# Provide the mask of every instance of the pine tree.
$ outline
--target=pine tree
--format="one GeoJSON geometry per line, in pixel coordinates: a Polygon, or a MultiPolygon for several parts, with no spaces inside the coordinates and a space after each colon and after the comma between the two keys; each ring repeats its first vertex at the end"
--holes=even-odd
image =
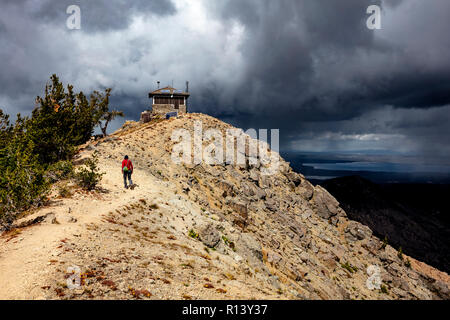
{"type": "Polygon", "coordinates": [[[97,123],[101,130],[104,137],[108,136],[107,135],[107,128],[110,122],[114,120],[117,117],[124,117],[124,112],[116,110],[109,111],[109,100],[111,93],[111,88],[106,89],[104,94],[100,93],[101,92],[95,91],[91,96],[91,104],[95,110],[94,114],[97,121],[97,123]]]}
{"type": "MultiPolygon", "coordinates": [[[[52,75],[44,91],[44,96],[36,98],[36,106],[30,117],[23,117],[19,114],[13,126],[10,122],[9,116],[0,111],[0,223],[4,225],[10,224],[18,212],[43,203],[50,184],[52,176],[56,176],[53,171],[61,169],[64,173],[71,168],[70,161],[75,152],[77,146],[82,144],[89,140],[93,133],[96,126],[100,126],[102,133],[106,135],[107,126],[116,116],[123,116],[123,111],[109,111],[109,98],[112,90],[107,88],[104,94],[95,91],[90,97],[89,102],[83,92],[75,93],[71,84],[65,88],[56,75],[52,75]]],[[[89,170],[81,171],[86,188],[94,188],[101,178],[102,174],[98,172],[94,158],[89,170]]]]}
{"type": "Polygon", "coordinates": [[[28,137],[27,133],[24,129],[26,125],[26,120],[19,115],[16,123],[10,134],[8,143],[0,149],[0,169],[2,173],[0,176],[0,221],[9,225],[17,213],[28,208],[33,205],[37,205],[43,202],[48,185],[44,177],[44,168],[39,164],[37,155],[32,152],[34,148],[33,142],[28,137]]]}
{"type": "Polygon", "coordinates": [[[12,129],[12,127],[9,121],[9,115],[5,114],[4,114],[3,110],[0,109],[0,149],[4,148],[9,139],[12,129]]]}

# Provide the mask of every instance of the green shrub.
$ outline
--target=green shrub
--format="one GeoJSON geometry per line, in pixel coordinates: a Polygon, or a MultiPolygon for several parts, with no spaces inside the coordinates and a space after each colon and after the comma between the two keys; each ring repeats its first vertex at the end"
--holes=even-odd
{"type": "Polygon", "coordinates": [[[70,197],[72,194],[68,186],[67,185],[63,185],[58,188],[58,193],[60,197],[65,198],[70,197]]]}
{"type": "Polygon", "coordinates": [[[192,229],[191,229],[188,234],[188,236],[194,239],[199,239],[199,234],[197,233],[192,229]]]}
{"type": "Polygon", "coordinates": [[[384,237],[383,242],[381,248],[382,249],[384,250],[388,244],[388,239],[386,235],[385,238],[384,237]]]}
{"type": "Polygon", "coordinates": [[[403,260],[404,259],[403,255],[403,251],[401,246],[398,250],[398,251],[397,255],[400,260],[403,260]]]}
{"type": "Polygon", "coordinates": [[[358,271],[358,268],[352,265],[348,262],[347,262],[343,264],[341,264],[341,267],[347,270],[351,273],[354,273],[358,271]]]}
{"type": "Polygon", "coordinates": [[[390,293],[389,292],[388,289],[385,285],[381,285],[380,292],[386,294],[390,293]]]}
{"type": "Polygon", "coordinates": [[[87,160],[84,167],[82,167],[79,171],[75,173],[75,176],[79,186],[86,190],[90,191],[95,189],[105,173],[100,173],[100,169],[98,167],[98,155],[96,151],[92,156],[92,157],[87,160]]]}
{"type": "Polygon", "coordinates": [[[405,266],[408,268],[411,268],[411,263],[409,259],[408,258],[405,262],[405,266]]]}
{"type": "Polygon", "coordinates": [[[226,245],[229,245],[230,241],[229,240],[226,236],[222,235],[222,239],[226,245]]]}
{"type": "Polygon", "coordinates": [[[234,242],[230,241],[226,236],[222,236],[222,240],[224,241],[225,245],[226,245],[232,249],[233,251],[237,251],[236,250],[234,242]]]}
{"type": "Polygon", "coordinates": [[[72,162],[70,161],[65,161],[63,160],[49,166],[48,170],[47,168],[46,176],[51,182],[55,182],[68,179],[72,177],[74,172],[74,168],[72,162]]]}

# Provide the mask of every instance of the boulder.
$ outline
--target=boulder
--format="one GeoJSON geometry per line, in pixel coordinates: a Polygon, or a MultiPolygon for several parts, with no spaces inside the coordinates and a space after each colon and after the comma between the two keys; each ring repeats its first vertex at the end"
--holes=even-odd
{"type": "Polygon", "coordinates": [[[278,266],[282,260],[282,257],[278,254],[274,252],[270,251],[268,252],[267,253],[267,262],[274,266],[278,266]]]}
{"type": "Polygon", "coordinates": [[[276,212],[279,208],[280,207],[274,199],[269,199],[265,201],[265,206],[269,211],[276,212]]]}
{"type": "Polygon", "coordinates": [[[258,182],[259,180],[260,175],[259,171],[255,169],[251,169],[250,172],[250,180],[252,180],[254,182],[258,182]]]}
{"type": "Polygon", "coordinates": [[[208,225],[201,229],[199,233],[200,239],[206,246],[212,248],[216,247],[219,243],[221,238],[219,233],[213,224],[208,224],[208,225]]]}
{"type": "Polygon", "coordinates": [[[330,270],[334,270],[337,264],[337,260],[338,260],[337,256],[335,255],[331,252],[323,254],[319,254],[319,259],[323,261],[324,266],[330,270]]]}
{"type": "Polygon", "coordinates": [[[290,230],[297,236],[301,238],[305,235],[306,231],[305,230],[299,223],[294,220],[290,219],[287,225],[290,230]]]}
{"type": "Polygon", "coordinates": [[[266,192],[262,189],[256,186],[254,186],[254,189],[255,197],[260,200],[261,199],[265,199],[267,196],[266,192]]]}
{"type": "Polygon", "coordinates": [[[449,300],[450,298],[450,290],[449,286],[445,282],[438,280],[431,285],[431,290],[437,294],[437,296],[444,300],[449,300]]]}
{"type": "Polygon", "coordinates": [[[217,187],[223,191],[223,197],[232,196],[234,196],[234,189],[233,185],[232,185],[225,181],[221,180],[222,181],[217,182],[217,187]]]}
{"type": "Polygon", "coordinates": [[[18,229],[23,228],[34,225],[40,223],[44,221],[51,221],[54,217],[55,219],[55,214],[52,212],[49,213],[37,215],[32,215],[18,220],[9,227],[12,229],[18,229]]]}
{"type": "Polygon", "coordinates": [[[302,180],[300,175],[298,173],[294,172],[291,171],[286,174],[286,176],[290,182],[294,183],[295,188],[296,187],[300,185],[302,180]]]}
{"type": "Polygon", "coordinates": [[[354,221],[350,221],[345,230],[346,234],[346,238],[351,241],[354,241],[363,240],[372,236],[372,230],[368,227],[358,222],[354,221]]]}
{"type": "Polygon", "coordinates": [[[265,175],[261,175],[259,183],[259,186],[262,188],[270,188],[272,186],[272,182],[271,181],[272,177],[270,176],[265,175]]]}
{"type": "Polygon", "coordinates": [[[247,233],[242,233],[238,239],[236,246],[237,252],[242,256],[246,257],[249,261],[258,262],[263,262],[263,256],[261,244],[257,241],[254,237],[247,233]]]}
{"type": "Polygon", "coordinates": [[[372,238],[370,239],[368,239],[362,246],[374,255],[377,255],[380,248],[381,248],[381,242],[372,238]]]}
{"type": "Polygon", "coordinates": [[[249,183],[243,183],[241,187],[244,195],[250,197],[254,197],[258,200],[263,199],[266,197],[266,192],[257,186],[253,184],[249,183]]]}
{"type": "Polygon", "coordinates": [[[244,218],[238,215],[234,214],[233,215],[233,220],[232,218],[233,225],[237,226],[242,229],[245,229],[248,223],[247,224],[247,219],[244,218]]]}
{"type": "Polygon", "coordinates": [[[151,121],[152,119],[152,112],[150,111],[145,111],[141,113],[141,116],[140,121],[143,123],[147,123],[151,121]]]}
{"type": "Polygon", "coordinates": [[[228,202],[227,200],[227,205],[234,210],[237,214],[247,220],[248,214],[247,204],[243,202],[238,202],[230,200],[228,202]]]}
{"type": "Polygon", "coordinates": [[[337,200],[326,190],[320,186],[315,186],[314,193],[312,199],[316,213],[322,218],[327,220],[334,216],[338,215],[339,211],[339,204],[337,200]]]}
{"type": "Polygon", "coordinates": [[[310,182],[305,179],[302,179],[300,185],[296,187],[295,192],[305,199],[309,201],[313,196],[314,192],[314,187],[310,182]]]}
{"type": "Polygon", "coordinates": [[[310,260],[310,256],[306,251],[302,251],[299,256],[299,258],[303,261],[301,262],[308,263],[310,260]]]}

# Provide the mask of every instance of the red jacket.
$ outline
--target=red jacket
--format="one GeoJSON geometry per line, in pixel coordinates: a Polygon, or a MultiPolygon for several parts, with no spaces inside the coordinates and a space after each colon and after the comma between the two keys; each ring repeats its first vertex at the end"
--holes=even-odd
{"type": "Polygon", "coordinates": [[[129,171],[131,171],[132,174],[133,170],[133,165],[131,161],[132,160],[127,159],[129,160],[124,159],[122,162],[122,170],[123,172],[123,168],[126,166],[128,167],[129,171]]]}

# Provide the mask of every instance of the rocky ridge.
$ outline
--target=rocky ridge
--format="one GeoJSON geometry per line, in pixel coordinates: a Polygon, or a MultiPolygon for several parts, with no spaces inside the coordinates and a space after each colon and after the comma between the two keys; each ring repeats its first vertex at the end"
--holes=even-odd
{"type": "MultiPolygon", "coordinates": [[[[450,276],[400,253],[374,236],[370,228],[349,219],[337,201],[322,187],[313,185],[281,159],[279,172],[271,176],[261,175],[261,165],[177,165],[171,161],[172,142],[171,133],[181,127],[193,133],[194,121],[202,121],[203,129],[214,128],[224,131],[232,127],[216,119],[202,114],[188,114],[176,119],[152,121],[148,125],[130,122],[108,138],[82,146],[76,160],[79,165],[94,152],[98,152],[102,171],[106,172],[101,192],[86,194],[78,191],[70,198],[61,200],[35,214],[57,212],[35,227],[63,230],[72,224],[79,226],[75,233],[60,231],[51,243],[48,259],[47,272],[26,284],[35,298],[105,299],[402,299],[449,299],[450,276]],[[119,165],[124,154],[128,154],[134,162],[136,189],[123,190],[119,165]],[[72,265],[79,266],[82,272],[81,289],[71,290],[64,284],[73,274],[66,268],[72,265]],[[367,271],[370,266],[380,267],[381,289],[369,289],[367,282],[370,276],[367,271]],[[67,213],[69,206],[77,215],[67,213]]],[[[0,255],[0,268],[7,252],[20,242],[3,236],[5,245],[0,255]]]]}

